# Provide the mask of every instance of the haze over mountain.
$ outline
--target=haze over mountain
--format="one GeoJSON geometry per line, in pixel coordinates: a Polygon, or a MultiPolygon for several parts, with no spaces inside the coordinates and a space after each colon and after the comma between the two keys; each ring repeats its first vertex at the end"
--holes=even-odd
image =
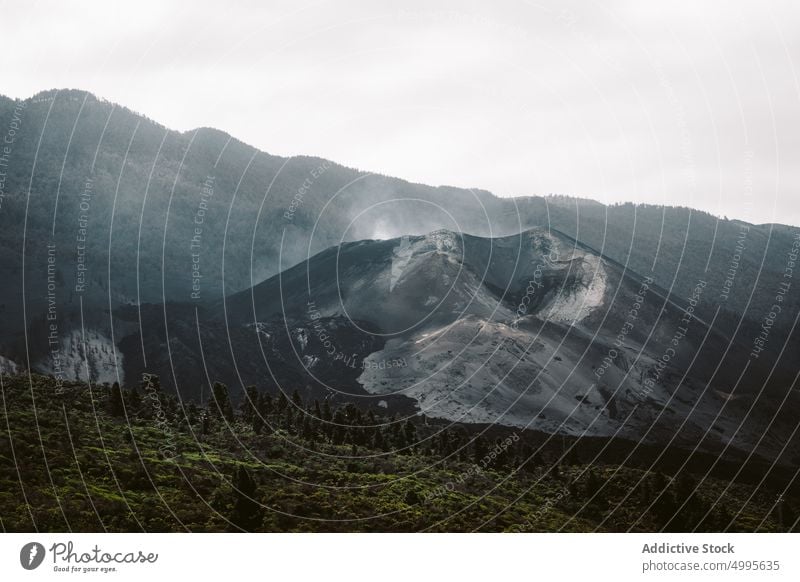
{"type": "MultiPolygon", "coordinates": [[[[0,273],[8,284],[2,286],[0,353],[20,366],[80,379],[135,382],[141,371],[158,371],[167,386],[195,399],[217,378],[231,382],[235,395],[249,382],[274,391],[287,382],[319,394],[341,393],[370,403],[459,421],[504,423],[550,431],[667,439],[679,424],[685,444],[712,430],[705,448],[752,447],[784,399],[794,400],[796,337],[790,333],[798,313],[798,295],[780,286],[791,282],[800,229],[778,225],[750,225],[683,208],[627,205],[607,206],[589,200],[560,197],[497,198],[487,191],[427,186],[354,170],[320,159],[271,157],[213,128],[177,133],[133,112],[80,91],[54,89],[22,102],[0,98],[0,128],[17,122],[0,205],[0,273]],[[658,378],[650,383],[692,297],[698,319],[658,378]],[[651,291],[623,348],[613,344],[645,279],[651,291]],[[348,362],[331,360],[320,325],[348,362]],[[526,294],[531,280],[542,280],[541,292],[526,294]],[[618,351],[601,375],[598,371],[612,348],[618,351]],[[767,338],[754,344],[766,324],[767,338]],[[518,310],[527,295],[526,313],[518,310]]],[[[765,456],[776,456],[792,424],[781,417],[763,446],[765,456]]]]}

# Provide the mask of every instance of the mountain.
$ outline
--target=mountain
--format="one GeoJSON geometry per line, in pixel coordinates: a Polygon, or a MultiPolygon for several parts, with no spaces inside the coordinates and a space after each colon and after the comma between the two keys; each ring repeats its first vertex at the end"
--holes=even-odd
{"type": "MultiPolygon", "coordinates": [[[[213,302],[224,295],[242,291],[340,242],[423,234],[443,228],[486,237],[506,236],[539,225],[558,230],[682,297],[688,294],[701,276],[709,283],[703,302],[720,309],[718,320],[730,334],[744,321],[762,323],[796,250],[797,228],[778,225],[750,225],[687,209],[626,204],[609,206],[587,200],[562,197],[499,198],[486,191],[422,185],[348,168],[321,159],[305,157],[284,158],[261,152],[216,129],[203,128],[178,133],[130,110],[79,90],[50,90],[23,101],[0,98],[0,127],[16,128],[4,172],[0,214],[0,274],[7,283],[0,291],[0,352],[20,363],[47,371],[49,323],[45,315],[54,304],[62,350],[75,355],[76,332],[81,328],[98,341],[82,351],[98,370],[110,370],[109,346],[115,344],[109,313],[121,305],[169,302],[213,302]]],[[[797,293],[790,293],[774,328],[774,342],[785,341],[799,306],[797,293]]]]}
{"type": "MultiPolygon", "coordinates": [[[[490,216],[499,216],[498,199],[485,192],[428,187],[346,168],[321,159],[303,157],[283,158],[263,153],[215,129],[202,128],[184,133],[172,131],[144,117],[80,91],[54,89],[22,102],[0,99],[0,123],[7,128],[19,116],[6,176],[0,219],[2,223],[3,274],[16,283],[5,287],[3,301],[9,320],[5,328],[20,331],[25,326],[16,309],[22,303],[23,265],[31,315],[42,312],[48,257],[55,255],[59,308],[74,309],[80,300],[107,308],[127,303],[214,299],[226,292],[241,290],[339,241],[343,235],[356,240],[375,234],[375,223],[368,216],[345,233],[345,226],[369,204],[401,198],[426,200],[431,206],[450,207],[452,217],[471,231],[484,232],[501,227],[494,222],[484,223],[483,205],[491,207],[490,216]],[[200,290],[192,289],[197,279],[203,281],[200,290]]],[[[419,218],[414,204],[400,202],[392,210],[394,227],[399,227],[404,211],[407,220],[429,230],[438,227],[442,217],[419,218]]]]}
{"type": "Polygon", "coordinates": [[[688,209],[627,204],[613,206],[563,196],[499,198],[486,191],[422,185],[348,168],[318,158],[271,156],[212,128],[181,133],[80,90],[51,90],[22,101],[0,98],[0,127],[14,128],[13,142],[3,160],[0,205],[0,318],[0,363],[4,370],[30,368],[64,379],[137,384],[143,372],[158,372],[166,388],[191,399],[207,400],[212,382],[226,380],[236,398],[249,383],[272,393],[289,384],[312,397],[358,401],[367,406],[473,423],[490,421],[542,430],[697,444],[710,451],[758,448],[763,457],[785,459],[795,455],[793,445],[781,451],[793,428],[781,411],[794,407],[799,296],[793,283],[800,229],[781,225],[752,225],[688,209]],[[627,316],[644,292],[634,324],[627,316]],[[693,311],[688,327],[681,322],[689,305],[693,311]]]}
{"type": "MultiPolygon", "coordinates": [[[[671,442],[713,450],[759,447],[764,456],[796,455],[781,450],[797,423],[784,411],[795,407],[798,392],[770,377],[770,367],[751,355],[751,345],[710,325],[715,314],[700,304],[709,284],[700,278],[691,294],[681,298],[560,232],[541,228],[506,237],[490,239],[446,231],[389,240],[346,243],[327,250],[249,290],[222,300],[213,311],[224,312],[227,326],[257,326],[269,321],[303,325],[319,338],[330,340],[329,354],[316,354],[306,367],[312,377],[319,362],[350,355],[333,330],[314,329],[314,323],[342,317],[356,327],[360,321],[385,343],[361,361],[357,382],[374,397],[399,396],[413,399],[423,414],[458,422],[499,424],[579,436],[615,436],[651,442],[671,442]],[[777,415],[767,437],[762,430],[777,415]]],[[[302,341],[293,347],[297,359],[306,358],[302,341]]],[[[798,366],[783,362],[795,374],[798,366]]]]}

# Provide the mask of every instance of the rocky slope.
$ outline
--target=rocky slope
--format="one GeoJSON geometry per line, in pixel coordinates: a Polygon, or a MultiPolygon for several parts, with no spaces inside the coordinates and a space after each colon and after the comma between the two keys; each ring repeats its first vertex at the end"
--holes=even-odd
{"type": "Polygon", "coordinates": [[[444,231],[383,241],[364,241],[340,245],[215,306],[226,312],[229,324],[241,326],[267,321],[292,322],[334,317],[369,323],[384,345],[367,356],[357,382],[374,397],[401,396],[413,399],[422,413],[459,422],[494,423],[576,435],[617,436],[651,442],[673,442],[715,451],[730,446],[746,450],[758,444],[763,455],[777,455],[797,424],[785,415],[787,398],[795,405],[797,394],[784,385],[767,380],[769,373],[746,341],[728,336],[713,325],[714,312],[699,307],[709,284],[701,278],[689,296],[670,295],[657,285],[555,230],[533,229],[516,236],[488,239],[444,231]],[[776,413],[777,418],[763,439],[764,429],[776,413]]]}

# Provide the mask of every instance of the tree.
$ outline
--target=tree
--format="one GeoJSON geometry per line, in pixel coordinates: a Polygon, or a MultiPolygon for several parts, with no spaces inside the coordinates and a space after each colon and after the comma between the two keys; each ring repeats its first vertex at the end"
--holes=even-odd
{"type": "Polygon", "coordinates": [[[415,445],[417,442],[416,426],[410,421],[412,420],[407,420],[404,426],[404,434],[406,445],[411,446],[415,445]]]}
{"type": "Polygon", "coordinates": [[[375,431],[372,442],[372,447],[378,450],[385,451],[387,450],[385,441],[381,430],[379,429],[375,431]]]}
{"type": "Polygon", "coordinates": [[[272,414],[274,407],[273,398],[268,394],[262,394],[258,404],[258,409],[261,414],[264,418],[272,414]]]}
{"type": "Polygon", "coordinates": [[[293,392],[292,397],[292,401],[295,406],[299,409],[303,409],[303,402],[301,397],[297,389],[296,388],[293,392]]]}
{"type": "Polygon", "coordinates": [[[260,528],[262,520],[262,506],[256,501],[257,497],[257,484],[250,474],[244,467],[240,465],[235,474],[233,481],[233,490],[234,500],[233,509],[230,518],[232,525],[239,529],[246,531],[255,531],[260,528]]]}
{"type": "Polygon", "coordinates": [[[276,406],[276,410],[279,414],[284,412],[288,406],[288,401],[285,394],[281,390],[277,398],[276,406]]]}
{"type": "Polygon", "coordinates": [[[245,396],[240,405],[240,410],[242,418],[245,422],[252,424],[254,417],[258,416],[257,406],[258,408],[259,393],[255,385],[250,385],[245,390],[245,396]]]}
{"type": "Polygon", "coordinates": [[[487,451],[487,446],[485,441],[482,436],[478,436],[474,441],[473,459],[476,464],[480,464],[486,455],[487,451]]]}
{"type": "Polygon", "coordinates": [[[131,390],[130,389],[129,396],[129,401],[131,408],[135,410],[139,409],[141,402],[141,396],[135,384],[131,390]]]}
{"type": "Polygon", "coordinates": [[[655,473],[652,478],[653,492],[657,497],[652,504],[651,510],[656,526],[660,529],[669,525],[675,515],[677,506],[674,494],[663,473],[655,473]]]}
{"type": "Polygon", "coordinates": [[[109,404],[109,413],[115,417],[120,417],[124,416],[125,410],[121,390],[118,382],[114,382],[110,391],[109,404]]]}
{"type": "Polygon", "coordinates": [[[307,439],[313,441],[315,436],[310,414],[305,414],[303,418],[302,427],[302,436],[307,439]]]}
{"type": "Polygon", "coordinates": [[[215,382],[212,391],[212,395],[215,405],[215,412],[229,421],[233,421],[233,412],[228,392],[228,389],[226,385],[220,382],[215,382]]]}
{"type": "Polygon", "coordinates": [[[332,413],[330,405],[328,400],[325,400],[323,404],[322,411],[322,430],[325,436],[332,439],[333,427],[331,423],[332,419],[332,413]]]}
{"type": "Polygon", "coordinates": [[[255,434],[261,434],[264,428],[265,422],[265,413],[264,411],[265,405],[263,401],[264,398],[269,398],[269,396],[257,394],[254,403],[255,408],[251,420],[251,426],[255,434]]]}
{"type": "Polygon", "coordinates": [[[586,479],[584,495],[587,499],[595,495],[600,489],[604,485],[600,479],[597,475],[594,470],[590,470],[586,479]]]}
{"type": "Polygon", "coordinates": [[[211,427],[211,415],[208,410],[203,409],[200,414],[200,426],[201,434],[205,436],[209,434],[211,427]]]}
{"type": "Polygon", "coordinates": [[[343,444],[345,440],[346,432],[346,425],[345,427],[346,417],[341,409],[337,409],[333,419],[332,443],[336,445],[343,444]]]}

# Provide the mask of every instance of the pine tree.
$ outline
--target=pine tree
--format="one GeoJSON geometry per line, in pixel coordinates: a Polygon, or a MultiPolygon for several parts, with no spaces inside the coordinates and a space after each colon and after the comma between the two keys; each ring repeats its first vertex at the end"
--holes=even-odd
{"type": "Polygon", "coordinates": [[[241,400],[240,409],[241,416],[244,422],[252,424],[254,416],[257,416],[257,410],[259,395],[256,385],[251,385],[245,388],[245,397],[241,400]]]}
{"type": "Polygon", "coordinates": [[[323,433],[327,438],[332,439],[332,436],[334,428],[332,424],[332,413],[330,405],[328,400],[325,400],[323,404],[322,411],[322,420],[323,418],[322,429],[323,433]]]}
{"type": "Polygon", "coordinates": [[[287,407],[285,410],[283,422],[285,427],[287,431],[292,431],[294,426],[294,419],[295,415],[294,413],[295,409],[292,407],[287,407]]]}
{"type": "Polygon", "coordinates": [[[240,465],[237,470],[233,480],[233,486],[234,504],[230,519],[232,525],[239,529],[246,531],[255,531],[260,528],[262,520],[262,507],[257,500],[257,484],[249,473],[244,467],[240,465]]]}
{"type": "Polygon", "coordinates": [[[185,414],[184,418],[189,425],[194,424],[197,419],[198,413],[197,405],[193,402],[189,402],[185,408],[185,414]]]}
{"type": "Polygon", "coordinates": [[[292,401],[296,408],[301,409],[302,411],[303,406],[303,402],[301,397],[297,389],[296,388],[293,392],[292,397],[292,401]]]}
{"type": "Polygon", "coordinates": [[[284,393],[281,391],[278,396],[275,408],[278,414],[283,414],[288,407],[288,401],[284,393]]]}
{"type": "Polygon", "coordinates": [[[346,426],[344,426],[346,422],[346,417],[341,409],[337,409],[333,417],[332,440],[333,444],[339,445],[344,443],[346,434],[346,426]]]}
{"type": "Polygon", "coordinates": [[[205,409],[200,412],[200,430],[202,435],[208,435],[211,429],[211,415],[208,410],[205,409]]]}
{"type": "Polygon", "coordinates": [[[252,414],[251,423],[252,428],[255,434],[261,434],[264,428],[265,421],[264,420],[265,415],[264,410],[265,406],[262,399],[269,396],[257,394],[254,403],[254,410],[252,414]]]}
{"type": "Polygon", "coordinates": [[[124,417],[125,412],[121,389],[118,382],[114,382],[110,391],[109,404],[109,414],[115,417],[124,417]]]}
{"type": "Polygon", "coordinates": [[[652,480],[653,484],[653,493],[657,496],[651,508],[656,525],[659,529],[668,527],[674,516],[677,506],[674,495],[669,484],[666,481],[665,476],[661,473],[655,473],[652,480]]]}
{"type": "Polygon", "coordinates": [[[274,404],[272,396],[268,394],[262,394],[259,403],[259,410],[262,416],[266,418],[273,413],[274,408],[274,404]]]}
{"type": "Polygon", "coordinates": [[[476,464],[481,464],[487,452],[487,446],[485,441],[482,436],[478,436],[473,442],[473,459],[476,464]]]}
{"type": "Polygon", "coordinates": [[[303,418],[302,426],[301,431],[303,438],[310,440],[314,440],[314,433],[311,421],[311,417],[310,414],[305,414],[303,418]]]}
{"type": "Polygon", "coordinates": [[[228,389],[226,385],[220,382],[215,382],[212,389],[212,395],[214,402],[214,411],[219,415],[223,417],[230,422],[233,420],[233,412],[228,392],[228,389]]]}
{"type": "Polygon", "coordinates": [[[386,451],[386,444],[382,433],[380,429],[375,431],[372,442],[372,448],[383,451],[386,451]]]}
{"type": "Polygon", "coordinates": [[[416,444],[417,440],[417,430],[415,425],[410,421],[412,420],[407,420],[405,424],[403,429],[405,441],[407,446],[411,446],[416,444]]]}
{"type": "Polygon", "coordinates": [[[590,470],[586,480],[584,495],[587,499],[592,497],[599,491],[602,486],[602,482],[601,481],[596,474],[594,470],[590,470]]]}
{"type": "Polygon", "coordinates": [[[141,405],[141,396],[135,384],[132,389],[129,391],[128,400],[130,404],[129,408],[135,411],[138,411],[141,405]]]}

